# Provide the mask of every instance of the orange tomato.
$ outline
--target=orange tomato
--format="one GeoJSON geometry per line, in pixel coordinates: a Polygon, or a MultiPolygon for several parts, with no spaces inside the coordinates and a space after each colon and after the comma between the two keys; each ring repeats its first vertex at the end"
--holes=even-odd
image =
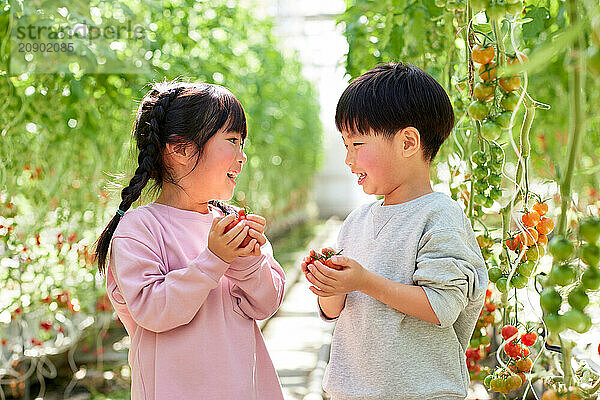
{"type": "Polygon", "coordinates": [[[522,233],[519,234],[520,242],[521,243],[525,244],[525,246],[531,246],[535,245],[538,239],[539,235],[539,233],[533,228],[527,228],[527,230],[526,234],[522,233]]]}
{"type": "Polygon", "coordinates": [[[551,218],[545,217],[541,217],[540,221],[539,222],[536,226],[536,230],[537,230],[539,234],[546,235],[553,231],[555,225],[554,222],[551,218]]]}
{"type": "Polygon", "coordinates": [[[495,54],[495,50],[493,46],[483,47],[479,45],[475,45],[472,50],[472,56],[474,61],[480,64],[487,64],[491,62],[495,54]]]}
{"type": "Polygon", "coordinates": [[[492,62],[488,63],[490,64],[483,64],[479,67],[478,72],[481,79],[485,81],[493,80],[496,76],[496,63],[492,62]]]}
{"type": "Polygon", "coordinates": [[[505,242],[506,245],[510,250],[515,251],[519,251],[520,249],[520,237],[518,236],[516,236],[512,238],[508,238],[505,242]]]}
{"type": "MultiPolygon", "coordinates": [[[[546,246],[548,242],[548,239],[546,235],[540,233],[537,241],[538,245],[542,246],[546,246]]],[[[539,229],[538,232],[539,234],[539,229]]]]}
{"type": "Polygon", "coordinates": [[[535,227],[538,223],[540,220],[540,215],[535,211],[531,211],[527,213],[522,215],[522,221],[525,226],[530,227],[535,227]]]}
{"type": "Polygon", "coordinates": [[[528,357],[520,359],[516,363],[517,369],[521,372],[529,372],[531,369],[533,364],[532,360],[528,357]]]}
{"type": "Polygon", "coordinates": [[[548,204],[544,203],[539,203],[539,202],[535,204],[534,203],[533,210],[537,212],[538,212],[539,215],[542,216],[546,214],[548,210],[548,204]]]}
{"type": "Polygon", "coordinates": [[[510,77],[500,78],[498,83],[503,90],[507,92],[511,92],[517,90],[521,85],[521,78],[518,76],[512,76],[514,77],[510,77]]]}

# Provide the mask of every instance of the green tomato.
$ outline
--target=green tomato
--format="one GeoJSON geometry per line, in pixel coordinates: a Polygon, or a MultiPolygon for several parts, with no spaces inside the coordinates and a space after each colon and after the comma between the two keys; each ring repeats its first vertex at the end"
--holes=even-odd
{"type": "Polygon", "coordinates": [[[540,296],[540,305],[543,311],[548,314],[557,313],[561,306],[562,302],[562,298],[560,294],[552,287],[546,287],[542,292],[540,296]]]}
{"type": "Polygon", "coordinates": [[[497,140],[500,136],[502,132],[499,125],[495,122],[488,119],[484,121],[481,125],[480,133],[485,139],[490,140],[497,140]]]}
{"type": "Polygon", "coordinates": [[[504,155],[503,152],[502,148],[498,145],[494,144],[491,144],[490,149],[490,155],[492,160],[500,164],[503,160],[504,155]]]}
{"type": "Polygon", "coordinates": [[[485,119],[488,115],[489,111],[488,107],[485,103],[478,101],[473,101],[469,106],[467,110],[468,114],[474,119],[477,120],[481,120],[485,119]]]}
{"type": "Polygon", "coordinates": [[[527,261],[523,263],[522,263],[517,267],[517,271],[522,275],[526,277],[530,277],[532,274],[535,267],[535,262],[531,261],[527,261]]]}
{"type": "Polygon", "coordinates": [[[503,193],[502,189],[498,188],[491,188],[490,191],[490,196],[493,200],[497,200],[501,198],[503,193]]]}
{"type": "Polygon", "coordinates": [[[506,94],[501,98],[500,104],[503,110],[508,111],[514,111],[517,107],[520,96],[514,92],[511,92],[506,94]]]}
{"type": "Polygon", "coordinates": [[[471,338],[469,343],[469,347],[474,348],[478,348],[480,347],[480,343],[478,338],[471,338]]]}
{"type": "Polygon", "coordinates": [[[474,203],[480,205],[482,205],[486,202],[486,198],[487,199],[485,195],[480,193],[476,193],[473,199],[474,203]]]}
{"type": "Polygon", "coordinates": [[[493,283],[497,282],[502,276],[502,271],[500,268],[496,267],[493,267],[488,270],[488,274],[489,280],[493,283]]]}
{"type": "Polygon", "coordinates": [[[575,331],[579,333],[585,333],[591,326],[591,322],[590,317],[585,314],[581,311],[575,309],[571,309],[564,314],[563,319],[564,317],[566,327],[575,331]]]}
{"type": "Polygon", "coordinates": [[[502,167],[502,163],[500,162],[492,162],[488,164],[488,168],[490,169],[490,173],[498,174],[501,173],[502,167]]]}
{"type": "Polygon", "coordinates": [[[509,289],[507,277],[500,277],[495,283],[497,290],[501,292],[502,293],[507,293],[509,289]]]}
{"type": "Polygon", "coordinates": [[[477,179],[483,179],[487,177],[489,173],[488,167],[482,166],[481,165],[476,167],[473,170],[473,176],[477,179]]]}
{"type": "Polygon", "coordinates": [[[591,216],[585,218],[580,221],[579,228],[579,237],[585,241],[589,243],[596,243],[596,242],[600,236],[600,217],[595,216],[591,216]]]}
{"type": "Polygon", "coordinates": [[[569,259],[572,255],[574,251],[574,247],[572,242],[568,238],[561,236],[556,236],[549,242],[548,247],[551,255],[558,261],[565,261],[569,259]]]}
{"type": "Polygon", "coordinates": [[[486,199],[483,205],[484,207],[489,208],[493,207],[494,203],[494,200],[492,198],[488,197],[486,197],[486,199]]]}
{"type": "Polygon", "coordinates": [[[511,285],[516,288],[520,289],[524,288],[527,284],[528,282],[528,278],[519,274],[514,274],[512,278],[511,279],[511,285]]]}
{"type": "Polygon", "coordinates": [[[544,247],[537,245],[539,246],[532,246],[527,249],[525,254],[527,259],[527,260],[536,261],[542,257],[544,256],[545,252],[544,247]]]}
{"type": "Polygon", "coordinates": [[[557,285],[562,286],[566,286],[574,282],[577,276],[576,270],[573,266],[566,264],[554,264],[551,269],[550,274],[550,279],[557,285]]]}
{"type": "Polygon", "coordinates": [[[589,304],[589,298],[585,291],[582,287],[576,287],[569,293],[568,298],[568,302],[572,308],[581,311],[583,311],[585,307],[589,304]]]}
{"type": "Polygon", "coordinates": [[[496,187],[500,186],[502,179],[501,175],[497,174],[490,174],[487,178],[488,181],[491,186],[495,186],[496,187]]]}
{"type": "Polygon", "coordinates": [[[550,332],[558,334],[566,329],[566,325],[563,316],[556,313],[552,313],[544,316],[544,321],[547,327],[550,332]]]}
{"type": "Polygon", "coordinates": [[[588,290],[598,290],[600,287],[600,272],[597,268],[593,267],[589,267],[582,275],[581,279],[581,283],[582,287],[588,290]]]}
{"type": "Polygon", "coordinates": [[[583,261],[588,265],[593,267],[597,266],[600,261],[600,248],[596,244],[592,243],[586,243],[581,246],[581,260],[583,261]]]}
{"type": "Polygon", "coordinates": [[[491,341],[489,336],[481,336],[480,340],[480,344],[484,346],[486,346],[491,343],[489,342],[491,341]]]}
{"type": "Polygon", "coordinates": [[[480,151],[476,151],[472,154],[471,159],[474,164],[480,165],[484,165],[487,162],[488,158],[486,154],[484,152],[480,151]]]}
{"type": "Polygon", "coordinates": [[[501,128],[508,129],[512,126],[511,125],[512,112],[506,111],[504,111],[495,117],[495,121],[501,128]]]}
{"type": "Polygon", "coordinates": [[[487,190],[489,186],[487,182],[483,180],[478,180],[474,182],[473,185],[474,190],[478,193],[482,193],[486,191],[487,190]]]}

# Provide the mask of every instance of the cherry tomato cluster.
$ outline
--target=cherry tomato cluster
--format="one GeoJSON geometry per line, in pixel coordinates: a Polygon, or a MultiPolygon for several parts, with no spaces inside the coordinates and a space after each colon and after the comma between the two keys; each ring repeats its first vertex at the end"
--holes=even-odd
{"type": "Polygon", "coordinates": [[[549,251],[553,258],[553,264],[545,284],[545,288],[540,296],[540,305],[545,314],[544,319],[549,331],[553,333],[559,333],[568,328],[580,333],[587,332],[591,326],[591,318],[584,312],[589,303],[588,292],[598,290],[600,286],[600,271],[597,266],[600,261],[600,249],[597,243],[600,233],[600,218],[593,216],[582,219],[579,224],[579,238],[583,244],[579,247],[579,257],[587,266],[582,274],[578,267],[570,262],[575,254],[575,246],[571,240],[563,236],[556,236],[549,243],[549,251]],[[563,297],[556,287],[571,286],[566,299],[571,308],[562,314],[558,314],[563,302],[563,297]]]}
{"type": "MultiPolygon", "coordinates": [[[[512,113],[516,110],[519,102],[519,95],[514,92],[521,87],[521,79],[518,75],[497,77],[497,64],[494,60],[496,53],[495,47],[485,44],[483,45],[476,44],[472,49],[472,55],[473,61],[479,64],[478,74],[481,81],[476,83],[473,89],[473,94],[476,99],[468,106],[467,111],[469,115],[480,123],[479,130],[481,136],[490,141],[496,140],[500,137],[502,130],[511,128],[512,113]],[[496,89],[499,85],[502,95],[499,101],[499,108],[488,105],[495,99],[496,89]]],[[[526,56],[521,53],[516,53],[508,58],[508,65],[514,65],[526,60],[526,56]]]]}
{"type": "Polygon", "coordinates": [[[500,292],[505,293],[512,287],[520,289],[526,286],[529,278],[534,272],[536,265],[536,261],[544,255],[545,251],[545,247],[548,242],[547,236],[554,228],[554,221],[550,218],[546,216],[548,209],[547,203],[541,202],[536,202],[531,210],[526,210],[520,218],[525,228],[525,232],[511,233],[504,243],[509,250],[518,254],[526,247],[525,256],[518,265],[516,271],[513,275],[510,282],[508,282],[508,274],[497,267],[490,268],[488,272],[490,281],[495,283],[497,288],[500,292]]]}
{"type": "Polygon", "coordinates": [[[507,364],[508,368],[500,367],[494,373],[487,376],[484,380],[484,384],[492,390],[501,393],[507,393],[521,387],[527,380],[525,373],[531,372],[533,364],[530,355],[529,347],[533,346],[537,340],[537,334],[529,330],[523,333],[518,338],[519,329],[513,325],[508,324],[503,327],[501,331],[501,335],[505,341],[516,337],[504,345],[504,353],[508,356],[509,360],[507,364]]]}
{"type": "Polygon", "coordinates": [[[471,158],[475,166],[472,171],[474,199],[473,197],[474,204],[480,206],[475,210],[478,217],[483,215],[482,207],[489,208],[493,206],[494,202],[502,197],[502,190],[500,187],[502,179],[501,174],[504,157],[503,151],[498,144],[491,142],[489,152],[476,151],[472,154],[471,158]]]}
{"type": "Polygon", "coordinates": [[[322,249],[320,253],[314,250],[310,250],[309,255],[304,257],[303,261],[308,265],[313,264],[317,260],[318,260],[325,265],[331,268],[338,269],[331,260],[332,257],[341,254],[343,250],[337,252],[326,249],[322,249]]]}

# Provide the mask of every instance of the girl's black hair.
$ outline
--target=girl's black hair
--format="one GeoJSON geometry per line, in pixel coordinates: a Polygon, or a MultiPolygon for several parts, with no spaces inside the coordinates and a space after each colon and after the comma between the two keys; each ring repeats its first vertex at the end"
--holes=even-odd
{"type": "MultiPolygon", "coordinates": [[[[247,135],[246,117],[242,105],[229,90],[221,86],[203,83],[173,82],[155,83],[152,88],[144,97],[139,105],[132,133],[138,152],[138,166],[127,187],[122,189],[119,210],[126,211],[138,199],[150,179],[154,181],[151,191],[159,192],[165,181],[181,187],[164,164],[162,155],[167,143],[173,143],[186,146],[191,144],[195,145],[196,168],[208,140],[220,130],[237,132],[241,134],[243,143],[247,135]]],[[[117,212],[108,224],[98,239],[95,254],[100,273],[104,273],[111,239],[123,213],[117,212]]],[[[227,214],[233,212],[232,208],[216,199],[209,202],[227,214]]]]}
{"type": "Polygon", "coordinates": [[[431,76],[413,65],[400,63],[387,63],[373,68],[353,80],[343,93],[337,105],[335,120],[338,131],[350,134],[381,135],[387,138],[393,138],[396,133],[409,126],[416,128],[421,136],[421,143],[424,159],[429,162],[433,160],[441,145],[447,138],[454,126],[455,121],[453,109],[449,97],[439,83],[431,76]]]}

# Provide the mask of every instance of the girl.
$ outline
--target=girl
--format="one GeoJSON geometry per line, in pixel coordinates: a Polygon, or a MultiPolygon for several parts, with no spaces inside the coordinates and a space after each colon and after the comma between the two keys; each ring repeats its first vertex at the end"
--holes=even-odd
{"type": "Polygon", "coordinates": [[[246,161],[243,145],[247,132],[245,115],[241,103],[226,89],[216,85],[178,82],[157,84],[143,99],[139,107],[133,131],[139,152],[137,169],[128,186],[122,190],[119,209],[98,240],[96,256],[101,274],[106,272],[108,296],[131,339],[128,359],[132,373],[132,399],[283,399],[282,391],[274,368],[255,320],[265,319],[277,310],[282,300],[285,278],[284,272],[273,256],[272,249],[264,234],[265,218],[252,214],[229,230],[228,226],[235,218],[235,210],[219,201],[232,198],[237,177],[246,161]],[[127,211],[151,178],[160,194],[155,202],[127,211]],[[247,237],[250,241],[245,247],[241,244],[247,237]],[[105,271],[106,257],[110,260],[105,271]]]}

